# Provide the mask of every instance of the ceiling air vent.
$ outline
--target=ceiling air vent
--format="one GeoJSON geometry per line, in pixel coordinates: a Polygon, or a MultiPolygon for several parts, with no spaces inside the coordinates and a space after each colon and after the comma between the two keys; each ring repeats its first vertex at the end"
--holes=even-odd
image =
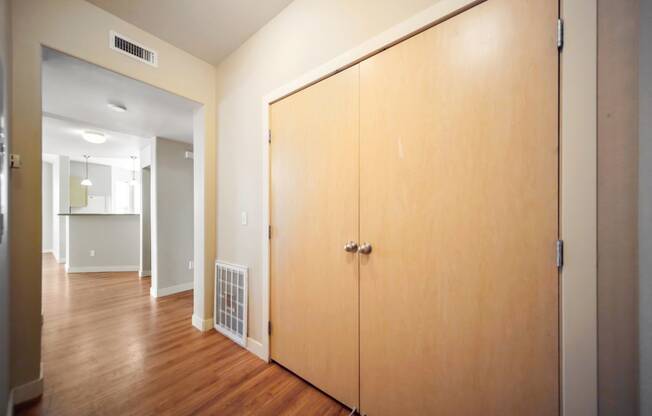
{"type": "Polygon", "coordinates": [[[156,67],[158,66],[157,52],[147,48],[142,45],[137,43],[118,33],[111,31],[110,34],[110,48],[116,51],[129,56],[140,61],[156,67]]]}

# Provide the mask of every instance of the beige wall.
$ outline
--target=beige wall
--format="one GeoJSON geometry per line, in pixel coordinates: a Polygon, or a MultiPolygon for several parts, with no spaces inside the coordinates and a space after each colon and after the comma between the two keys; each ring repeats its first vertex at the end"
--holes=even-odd
{"type": "MultiPolygon", "coordinates": [[[[12,93],[13,115],[11,121],[13,152],[21,155],[24,167],[13,172],[11,187],[12,195],[11,208],[13,212],[11,222],[13,234],[22,237],[12,239],[11,290],[11,310],[13,318],[11,323],[12,373],[12,385],[19,385],[39,377],[41,293],[40,262],[34,260],[40,251],[41,224],[40,220],[41,192],[41,91],[40,87],[41,57],[41,44],[201,103],[207,114],[215,114],[215,68],[82,0],[14,0],[12,4],[13,32],[13,72],[12,93]],[[108,47],[109,30],[114,30],[159,51],[159,68],[154,68],[112,51],[108,47]]],[[[212,265],[214,256],[215,150],[215,117],[206,117],[204,121],[205,139],[204,216],[206,231],[205,238],[204,267],[206,283],[201,315],[209,313],[212,302],[212,265]]]]}
{"type": "MultiPolygon", "coordinates": [[[[266,201],[261,201],[263,154],[262,125],[264,121],[262,96],[271,92],[290,91],[286,83],[347,49],[360,44],[372,31],[361,34],[355,26],[358,18],[388,24],[404,20],[410,13],[391,10],[394,18],[380,19],[385,1],[376,10],[372,4],[366,16],[343,13],[339,17],[337,9],[350,10],[350,3],[339,1],[326,4],[316,1],[297,0],[218,67],[218,258],[247,265],[251,268],[250,321],[250,335],[260,341],[262,323],[260,318],[261,300],[262,234],[261,211],[266,201]],[[239,214],[244,210],[249,212],[250,223],[247,227],[239,225],[239,214]],[[326,16],[322,21],[314,17],[320,12],[326,16]],[[293,24],[298,15],[307,20],[293,24]]],[[[562,410],[565,415],[597,415],[597,281],[596,223],[597,189],[596,166],[597,149],[596,134],[597,0],[561,1],[561,15],[565,22],[565,38],[561,61],[561,138],[561,171],[560,232],[565,244],[565,261],[561,276],[561,346],[562,410]]],[[[335,69],[343,60],[338,59],[324,67],[335,69]]],[[[324,75],[321,69],[310,73],[324,75]]],[[[416,9],[425,4],[410,4],[416,9]]],[[[436,8],[445,3],[437,1],[436,8]]]]}
{"type": "Polygon", "coordinates": [[[597,167],[596,118],[597,52],[597,0],[574,0],[561,2],[561,15],[564,20],[564,46],[561,54],[560,81],[560,150],[561,160],[560,231],[564,244],[564,264],[561,275],[561,385],[562,389],[561,410],[564,416],[597,415],[597,357],[596,282],[597,262],[596,241],[597,167]]]}
{"type": "Polygon", "coordinates": [[[296,0],[218,66],[217,84],[218,163],[217,182],[217,259],[248,266],[250,270],[249,321],[249,336],[260,342],[264,326],[261,318],[262,296],[262,206],[263,184],[261,134],[262,124],[261,105],[263,96],[399,23],[437,2],[436,0],[296,0]],[[241,225],[241,211],[248,212],[248,226],[241,225]]]}
{"type": "Polygon", "coordinates": [[[638,171],[639,146],[638,129],[638,74],[639,0],[598,0],[598,224],[598,391],[600,415],[637,415],[639,410],[638,349],[638,171]]]}

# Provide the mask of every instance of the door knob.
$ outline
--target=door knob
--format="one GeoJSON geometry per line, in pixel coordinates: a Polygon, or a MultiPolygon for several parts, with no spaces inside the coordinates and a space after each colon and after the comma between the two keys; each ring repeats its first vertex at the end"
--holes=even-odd
{"type": "Polygon", "coordinates": [[[358,249],[358,245],[357,243],[353,241],[349,241],[344,247],[344,249],[346,252],[353,253],[357,251],[358,249]]]}
{"type": "Polygon", "coordinates": [[[364,243],[358,247],[358,253],[367,255],[371,253],[372,251],[372,245],[368,243],[364,243]]]}

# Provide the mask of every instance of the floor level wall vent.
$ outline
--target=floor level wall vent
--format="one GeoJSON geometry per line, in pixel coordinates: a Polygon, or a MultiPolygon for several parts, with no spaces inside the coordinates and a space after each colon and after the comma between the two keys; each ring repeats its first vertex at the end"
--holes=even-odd
{"type": "Polygon", "coordinates": [[[247,310],[248,288],[248,271],[246,267],[217,261],[215,267],[215,306],[214,311],[215,329],[243,347],[246,346],[247,336],[247,310]]]}

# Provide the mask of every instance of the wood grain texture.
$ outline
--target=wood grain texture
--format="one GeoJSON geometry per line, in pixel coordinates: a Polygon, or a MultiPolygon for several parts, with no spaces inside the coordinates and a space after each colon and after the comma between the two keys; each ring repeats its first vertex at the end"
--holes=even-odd
{"type": "Polygon", "coordinates": [[[359,166],[358,67],[354,66],[270,106],[272,138],[271,151],[271,182],[270,205],[272,236],[270,245],[271,309],[272,334],[271,339],[271,358],[350,407],[358,406],[358,255],[343,251],[347,241],[358,241],[358,186],[359,166]]]}
{"type": "Polygon", "coordinates": [[[373,253],[360,259],[361,411],[371,416],[392,415],[558,415],[559,407],[558,273],[555,262],[555,242],[558,237],[558,56],[556,45],[557,1],[489,0],[360,63],[360,160],[360,238],[373,244],[373,253]]]}
{"type": "Polygon", "coordinates": [[[598,0],[598,139],[598,209],[597,213],[598,249],[598,405],[600,415],[637,415],[639,411],[639,336],[638,329],[639,311],[638,282],[639,278],[638,255],[639,125],[638,69],[639,57],[639,0],[598,0]]]}
{"type": "Polygon", "coordinates": [[[349,415],[346,408],[278,365],[269,365],[214,331],[200,333],[191,326],[192,291],[157,299],[149,297],[150,279],[139,279],[136,273],[91,273],[66,275],[62,265],[57,265],[51,255],[43,255],[43,298],[45,322],[43,329],[43,362],[45,391],[41,401],[19,409],[18,415],[310,415],[349,415]]]}

